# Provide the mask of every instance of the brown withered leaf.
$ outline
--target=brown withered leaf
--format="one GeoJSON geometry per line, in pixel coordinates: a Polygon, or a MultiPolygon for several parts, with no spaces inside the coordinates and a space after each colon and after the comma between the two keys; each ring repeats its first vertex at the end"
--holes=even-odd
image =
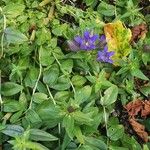
{"type": "Polygon", "coordinates": [[[129,120],[130,123],[133,128],[133,129],[137,134],[144,142],[148,142],[148,134],[145,130],[145,127],[141,124],[137,122],[132,118],[130,119],[129,120]]]}
{"type": "Polygon", "coordinates": [[[144,101],[143,102],[143,107],[141,111],[141,115],[142,117],[146,117],[146,116],[150,115],[150,101],[146,100],[144,101]]]}
{"type": "Polygon", "coordinates": [[[125,106],[124,107],[127,111],[129,115],[129,116],[133,117],[137,115],[139,115],[137,114],[141,111],[142,107],[142,103],[143,104],[141,100],[135,100],[137,101],[132,101],[130,102],[125,106]]]}
{"type": "Polygon", "coordinates": [[[150,115],[150,101],[148,100],[143,101],[141,100],[135,100],[137,101],[132,101],[130,102],[125,106],[124,107],[127,111],[129,115],[129,116],[133,118],[139,114],[141,117],[147,117],[145,116],[150,115]]]}
{"type": "Polygon", "coordinates": [[[131,29],[132,33],[131,43],[132,42],[137,42],[139,39],[144,37],[148,31],[147,30],[147,25],[143,23],[135,26],[131,29]]]}

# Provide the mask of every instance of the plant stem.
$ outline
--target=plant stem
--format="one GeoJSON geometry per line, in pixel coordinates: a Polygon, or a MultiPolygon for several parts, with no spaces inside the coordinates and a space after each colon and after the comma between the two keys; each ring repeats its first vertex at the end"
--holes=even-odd
{"type": "Polygon", "coordinates": [[[69,78],[71,86],[75,95],[76,92],[75,89],[71,80],[69,78]]]}
{"type": "Polygon", "coordinates": [[[3,120],[3,124],[6,124],[6,121],[11,117],[12,113],[6,113],[6,115],[2,118],[3,120]]]}
{"type": "Polygon", "coordinates": [[[46,5],[52,1],[53,0],[44,0],[38,5],[41,7],[45,6],[46,5]]]}
{"type": "Polygon", "coordinates": [[[108,125],[107,127],[107,117],[106,108],[103,106],[104,119],[106,131],[107,134],[108,125]]]}
{"type": "Polygon", "coordinates": [[[109,146],[109,141],[108,134],[108,130],[107,119],[107,115],[105,106],[103,106],[104,119],[106,131],[107,141],[107,146],[109,146]]]}
{"type": "Polygon", "coordinates": [[[1,69],[0,72],[0,99],[1,111],[3,110],[3,102],[1,94],[1,69]]]}
{"type": "MultiPolygon", "coordinates": [[[[60,68],[62,72],[65,72],[65,70],[63,70],[59,61],[53,52],[53,55],[60,68]]],[[[74,94],[76,93],[75,89],[71,80],[70,79],[69,77],[69,81],[73,90],[74,94]]]]}
{"type": "MultiPolygon", "coordinates": [[[[52,100],[54,105],[56,105],[56,102],[52,94],[51,93],[51,92],[47,84],[46,83],[46,87],[50,97],[51,97],[52,100]]],[[[58,133],[60,136],[61,132],[61,127],[59,122],[58,124],[58,133]]],[[[60,146],[60,138],[58,141],[58,145],[60,146]]]]}
{"type": "Polygon", "coordinates": [[[48,85],[46,83],[46,87],[50,97],[52,100],[54,105],[56,105],[56,103],[53,96],[52,95],[48,85]]]}
{"type": "MultiPolygon", "coordinates": [[[[6,17],[3,13],[3,31],[1,39],[1,47],[0,60],[2,58],[4,50],[4,40],[5,32],[4,32],[6,28],[6,17]]],[[[0,6],[0,11],[3,12],[2,8],[0,6]]]]}
{"type": "Polygon", "coordinates": [[[43,65],[39,64],[40,68],[39,73],[37,80],[33,89],[31,100],[29,105],[29,109],[33,108],[32,107],[33,99],[33,95],[34,95],[37,88],[38,83],[40,79],[42,72],[42,66],[43,65]]]}

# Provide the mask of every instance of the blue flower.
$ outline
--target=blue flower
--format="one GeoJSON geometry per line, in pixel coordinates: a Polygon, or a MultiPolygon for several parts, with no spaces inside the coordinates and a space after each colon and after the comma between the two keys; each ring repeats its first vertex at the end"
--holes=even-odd
{"type": "Polygon", "coordinates": [[[101,49],[105,47],[104,46],[107,44],[106,40],[106,36],[103,34],[100,36],[98,41],[99,41],[96,46],[96,47],[101,49]]]}
{"type": "Polygon", "coordinates": [[[114,54],[116,52],[110,51],[112,52],[108,52],[108,48],[109,47],[105,46],[103,51],[98,51],[98,55],[97,60],[103,62],[111,63],[112,65],[113,61],[111,58],[114,54]]]}
{"type": "Polygon", "coordinates": [[[96,49],[96,43],[94,43],[98,40],[99,36],[96,34],[91,33],[93,32],[85,31],[83,35],[83,37],[79,36],[77,36],[74,38],[75,42],[79,45],[80,49],[85,50],[89,50],[96,49]]]}
{"type": "Polygon", "coordinates": [[[106,36],[103,34],[102,34],[99,39],[101,43],[102,42],[106,42],[106,36]]]}

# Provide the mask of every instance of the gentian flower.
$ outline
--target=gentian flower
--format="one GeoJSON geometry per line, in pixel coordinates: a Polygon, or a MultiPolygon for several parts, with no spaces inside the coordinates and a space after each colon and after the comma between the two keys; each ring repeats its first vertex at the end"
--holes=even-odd
{"type": "Polygon", "coordinates": [[[113,51],[109,52],[108,49],[108,48],[109,47],[105,46],[103,51],[98,51],[98,55],[97,60],[103,62],[111,63],[112,65],[113,61],[111,58],[112,55],[113,57],[114,53],[113,51]]]}
{"type": "Polygon", "coordinates": [[[106,36],[103,34],[102,34],[99,39],[101,43],[102,42],[106,42],[106,36]]]}
{"type": "Polygon", "coordinates": [[[85,50],[89,50],[96,49],[96,43],[94,43],[98,40],[99,36],[96,34],[91,33],[93,32],[85,31],[83,35],[83,37],[79,36],[77,36],[74,38],[75,42],[79,45],[80,49],[85,50]]]}
{"type": "Polygon", "coordinates": [[[99,41],[96,46],[98,46],[96,47],[101,49],[105,47],[104,46],[107,44],[106,39],[106,37],[103,33],[99,38],[99,40],[97,41],[99,41]]]}

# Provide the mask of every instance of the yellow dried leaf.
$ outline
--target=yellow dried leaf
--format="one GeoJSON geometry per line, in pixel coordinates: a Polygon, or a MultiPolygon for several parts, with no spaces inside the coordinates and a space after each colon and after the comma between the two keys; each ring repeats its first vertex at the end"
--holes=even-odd
{"type": "Polygon", "coordinates": [[[119,60],[123,58],[124,57],[125,57],[130,53],[131,49],[130,41],[132,36],[131,30],[124,27],[122,22],[121,21],[117,21],[113,23],[109,23],[104,26],[104,30],[106,38],[106,39],[108,46],[108,50],[110,51],[114,51],[115,53],[113,57],[112,55],[112,60],[113,60],[115,65],[119,65],[119,60]]]}

